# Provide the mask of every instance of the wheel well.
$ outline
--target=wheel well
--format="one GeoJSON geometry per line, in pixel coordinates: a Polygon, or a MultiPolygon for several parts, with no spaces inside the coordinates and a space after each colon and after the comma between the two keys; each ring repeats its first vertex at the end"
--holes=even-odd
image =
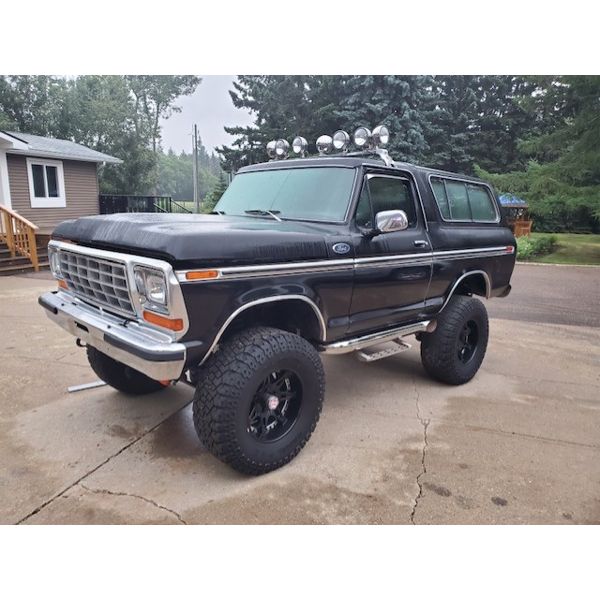
{"type": "Polygon", "coordinates": [[[451,293],[462,295],[475,295],[487,297],[489,293],[488,286],[488,281],[483,273],[473,273],[467,275],[462,279],[451,293]]]}
{"type": "Polygon", "coordinates": [[[312,342],[322,341],[323,334],[320,321],[314,309],[308,302],[297,299],[290,299],[254,305],[242,311],[227,327],[223,334],[221,339],[225,339],[238,332],[249,327],[258,325],[273,327],[294,333],[312,342]]]}

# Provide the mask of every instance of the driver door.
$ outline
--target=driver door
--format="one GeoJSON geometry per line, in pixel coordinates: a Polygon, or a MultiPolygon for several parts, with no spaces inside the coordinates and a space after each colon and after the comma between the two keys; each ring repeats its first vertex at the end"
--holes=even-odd
{"type": "Polygon", "coordinates": [[[417,204],[415,184],[409,179],[400,175],[369,173],[365,176],[355,216],[356,227],[364,234],[357,238],[354,289],[350,308],[349,333],[360,333],[417,320],[423,316],[427,294],[432,272],[432,251],[422,212],[417,204]],[[366,234],[374,229],[376,213],[388,210],[404,210],[408,218],[408,228],[401,231],[381,233],[372,237],[366,234]]]}

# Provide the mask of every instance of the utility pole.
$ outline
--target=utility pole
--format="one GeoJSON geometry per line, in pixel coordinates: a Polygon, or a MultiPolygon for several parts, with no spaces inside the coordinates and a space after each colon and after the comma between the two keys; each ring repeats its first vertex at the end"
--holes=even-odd
{"type": "Polygon", "coordinates": [[[198,187],[198,155],[197,132],[197,125],[194,125],[193,132],[193,188],[194,202],[195,212],[199,213],[200,211],[199,192],[198,187]]]}

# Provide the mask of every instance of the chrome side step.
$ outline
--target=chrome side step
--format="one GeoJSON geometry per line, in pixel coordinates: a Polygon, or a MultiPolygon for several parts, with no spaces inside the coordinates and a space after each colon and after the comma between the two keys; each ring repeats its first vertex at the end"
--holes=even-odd
{"type": "Polygon", "coordinates": [[[422,321],[416,323],[395,328],[358,337],[323,345],[318,349],[323,353],[332,355],[349,353],[378,344],[397,340],[403,337],[426,331],[434,331],[436,321],[422,321]]]}
{"type": "Polygon", "coordinates": [[[402,352],[411,348],[411,345],[401,339],[396,339],[389,343],[394,345],[375,352],[369,352],[362,350],[357,352],[357,357],[360,362],[373,362],[402,352]]]}

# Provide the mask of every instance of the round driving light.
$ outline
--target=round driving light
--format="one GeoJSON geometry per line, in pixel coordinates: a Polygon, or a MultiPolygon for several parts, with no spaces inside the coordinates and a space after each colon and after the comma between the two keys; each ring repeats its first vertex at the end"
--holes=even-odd
{"type": "Polygon", "coordinates": [[[285,158],[289,155],[289,144],[285,139],[280,139],[275,142],[275,154],[278,159],[285,158]]]}
{"type": "Polygon", "coordinates": [[[390,135],[389,130],[386,126],[380,125],[375,128],[372,135],[374,144],[377,146],[384,146],[388,144],[390,135]]]}
{"type": "Polygon", "coordinates": [[[307,140],[304,137],[298,136],[293,139],[292,146],[293,152],[296,154],[304,154],[307,148],[308,144],[307,140]]]}
{"type": "Polygon", "coordinates": [[[267,143],[266,148],[268,156],[272,159],[276,158],[275,150],[276,142],[277,141],[273,140],[267,143]]]}
{"type": "Polygon", "coordinates": [[[350,136],[347,132],[342,130],[339,130],[334,133],[333,138],[333,145],[336,150],[345,151],[348,147],[351,140],[350,136]]]}
{"type": "Polygon", "coordinates": [[[360,148],[364,148],[369,146],[372,140],[372,136],[371,132],[368,128],[364,127],[359,127],[354,133],[354,144],[360,148]]]}
{"type": "Polygon", "coordinates": [[[331,151],[333,145],[333,141],[331,136],[327,135],[322,135],[317,139],[316,143],[317,149],[320,155],[326,154],[331,151]]]}

